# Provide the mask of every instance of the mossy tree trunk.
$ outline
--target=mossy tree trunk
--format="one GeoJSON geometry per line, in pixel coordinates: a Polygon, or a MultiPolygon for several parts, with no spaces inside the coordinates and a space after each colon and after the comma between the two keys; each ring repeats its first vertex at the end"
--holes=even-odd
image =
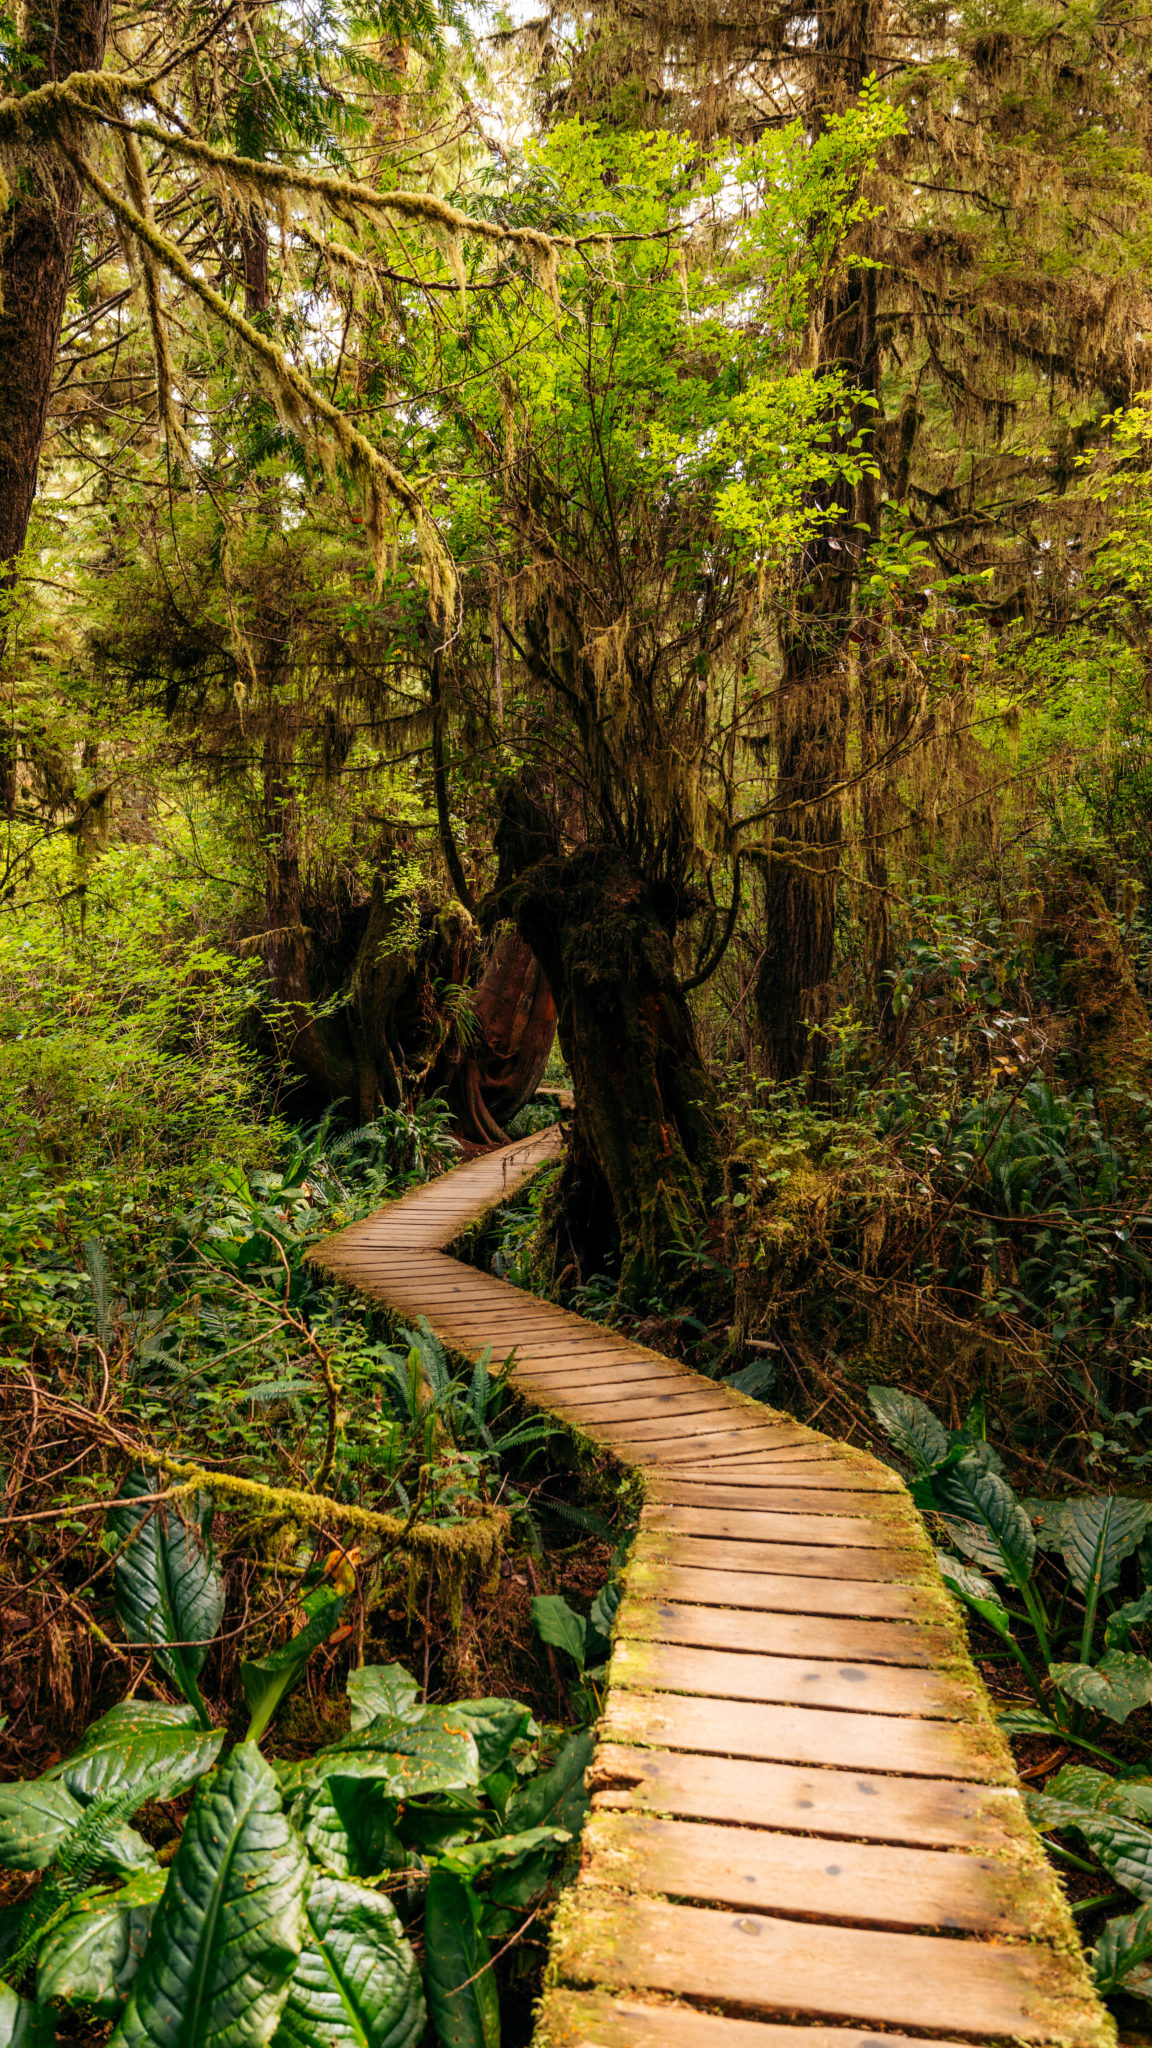
{"type": "MultiPolygon", "coordinates": [[[[81,208],[80,184],[62,157],[48,170],[38,149],[29,148],[6,211],[0,211],[0,668],[3,672],[7,636],[5,599],[13,588],[31,514],[81,208]]],[[[16,10],[17,49],[3,89],[8,94],[104,66],[109,21],[108,0],[58,0],[55,8],[29,4],[16,10]]],[[[0,810],[11,816],[17,807],[19,734],[7,721],[0,721],[0,810]]]]}
{"type": "Polygon", "coordinates": [[[618,850],[589,844],[568,857],[558,852],[535,861],[500,889],[491,907],[514,917],[518,931],[542,966],[556,1002],[560,1042],[573,1078],[576,1101],[574,1132],[563,1188],[564,1224],[577,1268],[586,1277],[616,1239],[621,1253],[621,1296],[642,1297],[660,1283],[670,1255],[699,1240],[707,1228],[720,1176],[711,1080],[698,1050],[692,1015],[675,973],[671,907],[662,888],[635,874],[618,850]]]}
{"type": "Polygon", "coordinates": [[[1142,1125],[1152,1087],[1152,1021],[1140,992],[1116,922],[1105,901],[1090,857],[1069,854],[1056,858],[1046,879],[1038,937],[1054,952],[1060,996],[1072,1018],[1073,1046],[1083,1081],[1092,1088],[1103,1119],[1117,1135],[1132,1133],[1142,1125]]]}
{"type": "MultiPolygon", "coordinates": [[[[766,871],[763,952],[756,988],[756,1007],[767,1066],[778,1079],[789,1079],[821,1063],[821,1028],[830,1008],[850,712],[849,642],[860,562],[878,521],[875,482],[864,474],[856,484],[839,480],[821,506],[826,516],[806,552],[803,586],[783,640],[784,672],[774,720],[773,852],[766,871]]],[[[817,369],[842,372],[862,401],[851,409],[848,438],[875,418],[866,400],[877,391],[879,366],[875,269],[852,267],[834,280],[817,312],[817,369]]],[[[833,0],[818,13],[807,96],[810,125],[816,132],[853,102],[869,69],[882,11],[876,0],[833,0]]]]}

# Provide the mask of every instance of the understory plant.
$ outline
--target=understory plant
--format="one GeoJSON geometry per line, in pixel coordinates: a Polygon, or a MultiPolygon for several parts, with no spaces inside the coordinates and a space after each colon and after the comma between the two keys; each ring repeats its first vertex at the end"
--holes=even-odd
{"type": "Polygon", "coordinates": [[[238,1743],[210,1723],[196,1680],[223,1616],[223,1589],[211,1542],[211,1503],[199,1496],[182,1512],[138,1473],[111,1520],[118,1615],[129,1639],[152,1646],[156,1667],[184,1701],[125,1699],[88,1728],[74,1752],[36,1778],[0,1787],[0,1865],[43,1876],[29,1898],[0,1917],[0,2048],[48,2048],[61,2008],[115,2024],[116,2048],[157,2048],[175,2038],[219,2048],[415,2048],[430,2021],[443,2048],[498,2048],[501,2023],[491,1944],[511,1942],[541,1908],[583,1817],[591,1732],[582,1729],[550,1744],[524,1704],[502,1697],[431,1706],[400,1664],[360,1666],[347,1680],[350,1731],[304,1756],[267,1760],[259,1745],[311,1653],[337,1629],[344,1604],[337,1569],[302,1590],[295,1634],[268,1654],[240,1665],[248,1722],[238,1743]],[[166,1837],[156,1845],[131,1825],[143,1808],[166,1837]],[[187,1814],[172,1811],[191,1792],[187,1814]]]}
{"type": "Polygon", "coordinates": [[[1102,1759],[1110,1768],[1066,1762],[1041,1792],[1024,1792],[1032,1820],[1044,1833],[1075,1834],[1096,1862],[1092,1863],[1060,1842],[1052,1846],[1063,1864],[1090,1874],[1102,1867],[1111,1888],[1075,1903],[1080,1915],[1136,1898],[1138,1908],[1106,1920],[1094,1951],[1097,1982],[1103,1992],[1125,1991],[1152,2000],[1152,1761],[1131,1761],[1106,1744],[1109,1722],[1117,1731],[1152,1701],[1152,1659],[1138,1648],[1152,1622],[1152,1502],[1103,1493],[1050,1501],[1018,1496],[1008,1482],[1000,1457],[983,1436],[983,1408],[978,1404],[960,1430],[948,1430],[924,1402],[891,1386],[872,1386],[869,1395],[874,1415],[910,1469],[910,1491],[921,1509],[933,1516],[952,1548],[935,1552],[945,1583],[998,1638],[1026,1681],[1035,1704],[1005,1707],[997,1717],[1008,1734],[1048,1736],[1102,1759]],[[1139,1585],[1122,1586],[1134,1566],[1139,1585]]]}

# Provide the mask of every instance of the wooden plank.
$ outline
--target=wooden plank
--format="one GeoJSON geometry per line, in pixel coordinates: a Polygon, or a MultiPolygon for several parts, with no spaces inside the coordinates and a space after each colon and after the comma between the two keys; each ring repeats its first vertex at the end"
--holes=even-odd
{"type": "Polygon", "coordinates": [[[1011,1782],[1011,1764],[991,1727],[907,1717],[693,1696],[669,1692],[644,1693],[613,1685],[601,1727],[605,1740],[626,1744],[651,1745],[717,1755],[931,1777],[953,1777],[975,1782],[1011,1782]]]}
{"type": "Polygon", "coordinates": [[[760,1424],[735,1416],[727,1430],[719,1434],[709,1434],[706,1447],[698,1434],[687,1440],[683,1436],[662,1439],[649,1439],[639,1446],[638,1463],[669,1465],[697,1462],[702,1452],[711,1460],[747,1452],[751,1448],[772,1448],[797,1440],[780,1431],[773,1433],[770,1425],[760,1424]]]}
{"type": "Polygon", "coordinates": [[[732,1491],[751,1492],[764,1488],[783,1488],[792,1485],[816,1486],[837,1491],[904,1494],[905,1488],[895,1474],[884,1474],[882,1467],[873,1473],[835,1459],[831,1453],[819,1451],[791,1452],[785,1448],[776,1454],[761,1454],[755,1459],[726,1460],[722,1468],[711,1462],[694,1466],[677,1466],[673,1471],[661,1473],[653,1482],[653,1490],[662,1494],[681,1487],[722,1485],[732,1491]]]}
{"type": "MultiPolygon", "coordinates": [[[[723,1403],[712,1391],[693,1389],[690,1384],[686,1387],[670,1387],[663,1391],[631,1396],[622,1394],[619,1399],[607,1399],[603,1389],[577,1395],[583,1426],[594,1430],[602,1422],[628,1422],[658,1417],[674,1420],[680,1417],[712,1415],[723,1412],[723,1403]]],[[[557,1394],[558,1402],[564,1396],[557,1394]]]]}
{"type": "MultiPolygon", "coordinates": [[[[699,1610],[742,1610],[731,1618],[734,1626],[748,1620],[747,1610],[758,1610],[773,1618],[795,1615],[812,1618],[817,1626],[824,1626],[820,1617],[850,1617],[870,1620],[911,1621],[941,1615],[941,1598],[935,1591],[905,1584],[847,1578],[817,1578],[766,1572],[716,1570],[689,1565],[653,1564],[635,1556],[629,1565],[626,1583],[646,1604],[680,1602],[699,1610]]],[[[941,1631],[951,1641],[951,1631],[941,1631]]]]}
{"type": "Polygon", "coordinates": [[[929,1849],[961,1848],[1006,1857],[1028,1845],[1035,1861],[1036,1847],[1015,1788],[941,1779],[873,1775],[833,1767],[813,1768],[778,1762],[638,1747],[609,1741],[599,1744],[588,1777],[594,1811],[632,1811],[806,1833],[827,1838],[911,1845],[929,1849]]]}
{"type": "Polygon", "coordinates": [[[790,1513],[783,1509],[744,1511],[691,1506],[664,1505],[658,1501],[645,1505],[640,1517],[642,1528],[725,1539],[736,1546],[748,1541],[775,1540],[841,1547],[907,1547],[916,1540],[904,1517],[887,1519],[879,1509],[868,1515],[838,1514],[834,1512],[790,1513]]]}
{"type": "Polygon", "coordinates": [[[691,1902],[822,1919],[846,1925],[969,1932],[1004,1937],[1034,1937],[1048,1919],[1040,1870],[1022,1871],[998,1858],[918,1847],[830,1842],[807,1835],[621,1813],[599,1813],[591,1818],[582,1837],[582,1883],[662,1895],[691,1902]]]}
{"type": "Polygon", "coordinates": [[[624,1988],[641,1986],[763,2013],[789,2013],[987,2035],[1075,2044],[1101,2040],[1100,2010],[1084,1999],[1081,1974],[1072,1960],[1045,1947],[957,1941],[941,1936],[893,1934],[715,1911],[589,1890],[577,1910],[559,1922],[553,1945],[554,1965],[569,1982],[624,1988]]]}
{"type": "Polygon", "coordinates": [[[824,1577],[836,1580],[859,1579],[895,1582],[922,1579],[926,1572],[925,1560],[915,1551],[851,1549],[780,1542],[746,1541],[731,1544],[720,1539],[682,1535],[668,1531],[645,1531],[648,1540],[642,1554],[653,1561],[699,1568],[714,1567],[729,1571],[824,1577]]]}
{"type": "Polygon", "coordinates": [[[979,1713],[980,1701],[972,1686],[936,1670],[798,1656],[722,1650],[616,1636],[612,1659],[612,1684],[646,1692],[663,1691],[700,1696],[840,1709],[854,1715],[904,1715],[955,1722],[979,1713]]]}
{"type": "Polygon", "coordinates": [[[646,1499],[651,1506],[699,1506],[724,1510],[741,1515],[764,1509],[776,1512],[872,1512],[874,1508],[881,1512],[893,1496],[884,1490],[858,1488],[853,1491],[793,1479],[779,1486],[729,1487],[718,1475],[713,1482],[686,1484],[675,1477],[661,1473],[647,1489],[646,1499]]]}
{"type": "Polygon", "coordinates": [[[590,1394],[603,1401],[609,1400],[616,1389],[627,1390],[623,1398],[643,1398],[652,1392],[667,1391],[669,1376],[659,1376],[642,1368],[613,1363],[610,1368],[590,1366],[577,1375],[567,1374],[561,1379],[543,1373],[530,1358],[521,1361],[519,1355],[513,1370],[513,1383],[519,1385],[530,1383],[538,1391],[538,1398],[565,1401],[582,1400],[590,1394]]]}
{"type": "Polygon", "coordinates": [[[954,1656],[954,1638],[948,1628],[918,1626],[905,1620],[840,1619],[812,1613],[810,1599],[799,1613],[733,1611],[721,1606],[699,1606],[627,1594],[616,1615],[616,1638],[663,1642],[742,1652],[914,1665],[947,1664],[954,1656]]]}
{"type": "Polygon", "coordinates": [[[546,2040],[550,2048],[959,2048],[959,2044],[934,2037],[931,2041],[885,2030],[882,2036],[857,2028],[810,2026],[798,2027],[727,2017],[668,2002],[651,2003],[600,1993],[557,1989],[546,1995],[541,2008],[537,2039],[546,2040]]]}

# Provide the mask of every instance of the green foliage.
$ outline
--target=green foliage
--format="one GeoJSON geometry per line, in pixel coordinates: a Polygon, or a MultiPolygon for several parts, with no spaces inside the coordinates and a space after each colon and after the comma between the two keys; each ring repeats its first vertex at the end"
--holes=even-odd
{"type": "Polygon", "coordinates": [[[122,1496],[141,1505],[114,1508],[106,1523],[118,1552],[115,1569],[115,1596],[118,1615],[129,1641],[153,1645],[160,1668],[174,1680],[207,1727],[207,1717],[196,1681],[224,1613],[223,1587],[208,1538],[213,1506],[204,1499],[193,1522],[163,1504],[147,1506],[156,1488],[149,1474],[134,1472],[125,1483],[122,1496]]]}
{"type": "MultiPolygon", "coordinates": [[[[304,1758],[269,1766],[249,1739],[218,1761],[223,1731],[199,1732],[192,1709],[128,1700],[93,1724],[77,1751],[41,1780],[0,1789],[0,1862],[49,1872],[20,1919],[0,1990],[11,2027],[41,2028],[53,2004],[118,2019],[117,2044],[160,2043],[190,2021],[194,2043],[301,2044],[322,2033],[348,2048],[415,2048],[426,2022],[420,1975],[401,1911],[374,1887],[387,1872],[408,1873],[408,1920],[423,1907],[427,2001],[442,2048],[497,2048],[501,2023],[488,1939],[541,1901],[584,1818],[591,1731],[581,1730],[561,1744],[550,1763],[528,1708],[500,1697],[430,1706],[402,1666],[361,1667],[349,1680],[352,1731],[304,1758]],[[170,1798],[195,1780],[194,1798],[167,1873],[138,1836],[138,1856],[122,1857],[123,1819],[150,1800],[170,1798]],[[119,1889],[86,1887],[95,1867],[130,1868],[144,1862],[119,1889]],[[15,2003],[23,1975],[35,1967],[37,1999],[15,2003]]],[[[316,1632],[309,1623],[291,1645],[293,1656],[258,1674],[260,1687],[302,1667],[316,1632]]],[[[328,1597],[313,1619],[331,1625],[335,1603],[328,1597]]],[[[255,1719],[272,1710],[261,1697],[255,1719]]]]}

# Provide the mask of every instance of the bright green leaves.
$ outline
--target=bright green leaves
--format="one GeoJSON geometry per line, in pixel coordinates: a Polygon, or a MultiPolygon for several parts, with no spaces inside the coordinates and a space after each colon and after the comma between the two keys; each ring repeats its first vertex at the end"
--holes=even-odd
{"type": "Polygon", "coordinates": [[[127,1701],[111,1709],[87,1730],[77,1751],[45,1773],[43,1781],[57,1781],[82,1803],[97,1797],[114,1797],[142,1785],[141,1799],[171,1800],[186,1790],[215,1762],[224,1740],[223,1731],[201,1731],[192,1709],[155,1702],[127,1701]]]}
{"type": "Polygon", "coordinates": [[[96,1890],[78,1897],[69,1911],[50,1931],[39,1949],[36,1983],[37,1999],[42,2004],[52,2001],[89,2008],[102,2015],[115,2015],[123,2004],[142,1957],[157,1904],[165,1888],[166,1874],[157,1869],[137,1873],[118,1891],[96,1890]]]}
{"type": "Polygon", "coordinates": [[[63,1785],[38,1780],[0,1785],[0,1864],[15,1870],[32,1871],[44,1869],[53,1861],[81,1819],[84,1809],[63,1785]]]}
{"type": "Polygon", "coordinates": [[[283,1814],[273,1774],[253,1744],[237,1747],[211,1779],[198,1788],[153,1926],[152,1935],[115,2040],[118,2048],[262,2048],[273,2036],[301,1945],[301,1921],[307,1869],[305,1854],[283,1814]]]}
{"type": "Polygon", "coordinates": [[[980,1566],[1006,1577],[1019,1588],[1024,1588],[1031,1576],[1037,1546],[1029,1517],[1007,1483],[973,1452],[955,1464],[932,1474],[932,1489],[937,1509],[946,1518],[951,1538],[980,1566]]]}
{"type": "Polygon", "coordinates": [[[87,1804],[73,1797],[64,1785],[43,1779],[0,1785],[0,1864],[15,1869],[31,1871],[44,1869],[77,1848],[89,1859],[92,1868],[103,1866],[129,1870],[153,1864],[154,1856],[137,1832],[123,1825],[123,1815],[154,1795],[147,1784],[133,1801],[130,1788],[87,1804]]]}
{"type": "Polygon", "coordinates": [[[1105,1994],[1121,1991],[1152,1999],[1152,1905],[1144,1905],[1135,1913],[1114,1918],[1106,1924],[1096,1948],[1094,1961],[1097,1990],[1105,1994]]]}
{"type": "Polygon", "coordinates": [[[899,1453],[908,1459],[918,1473],[926,1474],[948,1457],[950,1447],[948,1434],[938,1419],[925,1403],[895,1387],[872,1385],[867,1390],[869,1402],[878,1421],[899,1453]]]}
{"type": "Polygon", "coordinates": [[[1096,1664],[1054,1663],[1050,1668],[1051,1677],[1064,1694],[1078,1704],[1100,1713],[1121,1725],[1140,1707],[1152,1703],[1152,1661],[1130,1652],[1118,1649],[1107,1649],[1096,1664]]]}
{"type": "Polygon", "coordinates": [[[1062,1502],[1057,1535],[1058,1544],[1072,1581],[1083,1594],[1110,1592],[1118,1585],[1121,1562],[1136,1549],[1152,1518],[1152,1504],[1108,1495],[1062,1502]]]}
{"type": "Polygon", "coordinates": [[[587,1623],[561,1595],[546,1594],[535,1596],[532,1601],[533,1621],[542,1641],[550,1646],[563,1649],[573,1660],[581,1672],[585,1669],[587,1637],[587,1623]]]}
{"type": "Polygon", "coordinates": [[[480,1929],[481,1907],[469,1883],[452,1872],[437,1867],[428,1881],[425,1922],[425,1977],[429,2007],[442,2048],[500,2048],[500,2020],[498,1995],[491,1969],[488,1945],[480,1929]]]}
{"type": "Polygon", "coordinates": [[[20,1997],[6,1984],[0,1981],[0,2048],[52,2048],[57,2033],[52,2017],[48,2011],[29,2000],[20,1997]]]}
{"type": "Polygon", "coordinates": [[[583,1729],[567,1738],[549,1771],[534,1778],[510,1799],[505,1811],[505,1825],[512,1829],[523,1830],[547,1824],[562,1827],[575,1836],[579,1833],[588,1805],[588,1796],[584,1788],[584,1777],[592,1758],[594,1739],[591,1729],[583,1729]]]}
{"type": "Polygon", "coordinates": [[[135,1470],[124,1486],[124,1503],[109,1513],[108,1528],[117,1545],[125,1546],[115,1565],[115,1601],[118,1615],[129,1641],[153,1646],[158,1666],[174,1681],[207,1727],[207,1718],[196,1681],[223,1616],[223,1587],[206,1533],[211,1505],[205,1502],[198,1521],[188,1521],[169,1504],[147,1505],[154,1490],[150,1475],[135,1470]]]}
{"type": "Polygon", "coordinates": [[[304,1943],[275,2036],[276,2048],[387,2048],[414,2048],[425,2028],[425,2007],[419,1972],[394,1907],[382,1894],[330,1878],[314,1880],[307,1903],[304,1943]]]}
{"type": "Polygon", "coordinates": [[[455,1708],[423,1708],[420,1722],[405,1722],[386,1715],[297,1764],[280,1767],[281,1783],[289,1795],[325,1781],[371,1780],[387,1795],[399,1799],[471,1788],[479,1782],[479,1754],[474,1736],[455,1708]]]}
{"type": "Polygon", "coordinates": [[[240,1663],[241,1679],[251,1719],[246,1738],[249,1742],[259,1742],[282,1699],[303,1674],[309,1656],[335,1629],[345,1603],[343,1596],[325,1596],[301,1630],[286,1643],[264,1657],[240,1663]]]}
{"type": "Polygon", "coordinates": [[[424,1710],[419,1701],[418,1683],[400,1664],[387,1665],[362,1666],[350,1674],[345,1687],[351,1704],[351,1728],[354,1733],[360,1731],[376,1718],[387,1715],[403,1721],[420,1719],[424,1710]]]}

